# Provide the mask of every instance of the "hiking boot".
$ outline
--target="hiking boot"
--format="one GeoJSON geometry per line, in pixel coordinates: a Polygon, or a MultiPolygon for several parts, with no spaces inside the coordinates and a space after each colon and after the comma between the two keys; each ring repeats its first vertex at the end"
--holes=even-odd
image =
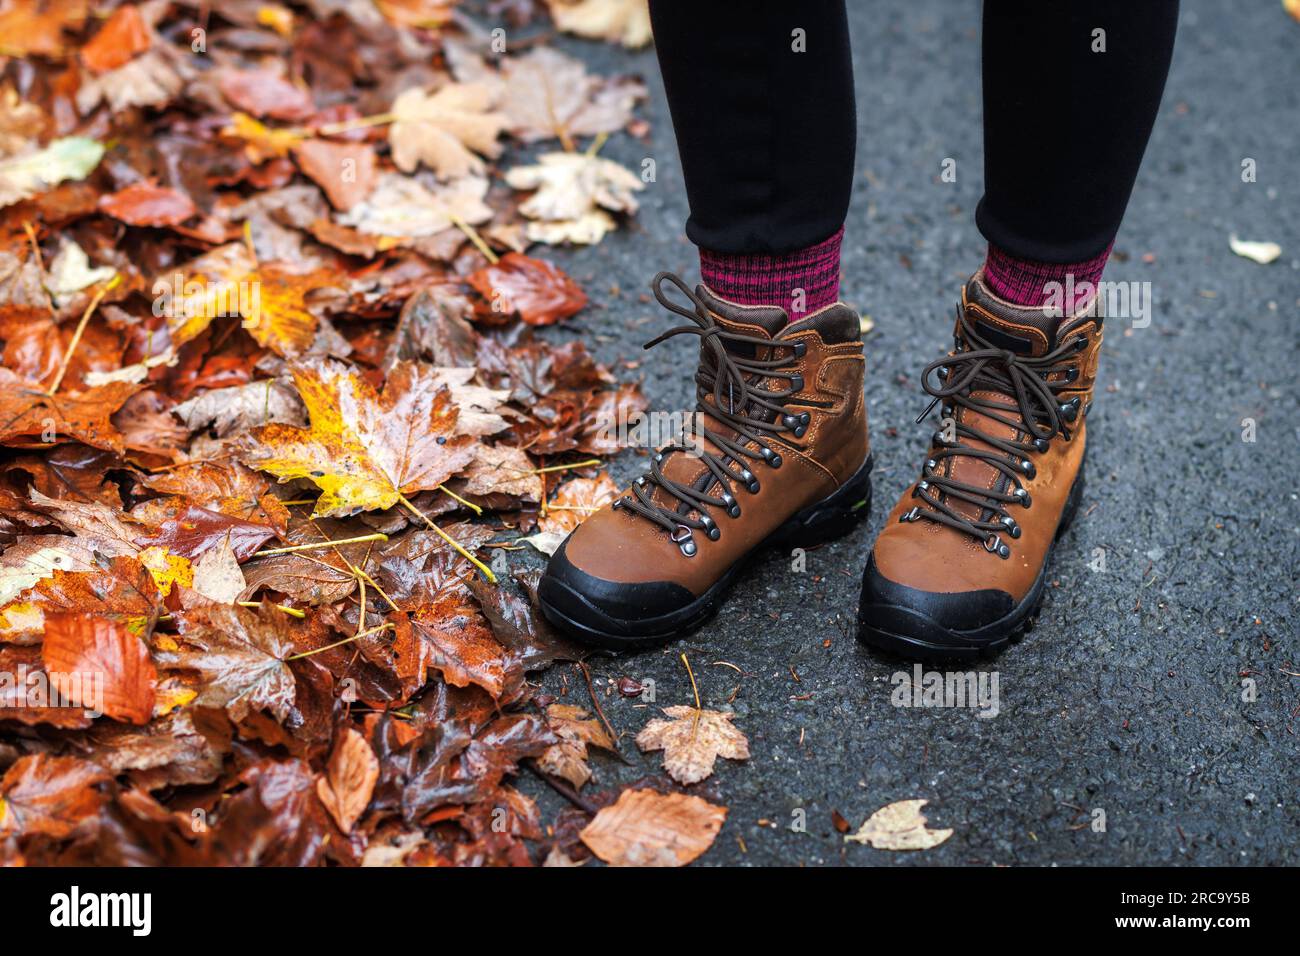
{"type": "Polygon", "coordinates": [[[632,648],[667,641],[698,626],[713,613],[747,561],[765,547],[808,548],[846,534],[869,511],[871,466],[863,391],[864,360],[858,315],[838,302],[790,324],[781,307],[739,305],[718,298],[701,284],[693,294],[678,277],[660,272],[652,286],[661,305],[690,320],[647,344],[647,349],[677,334],[696,334],[701,339],[696,412],[683,440],[659,450],[648,469],[616,501],[587,518],[554,553],[538,590],[545,617],[585,642],[609,648],[632,648]],[[669,300],[662,289],[667,280],[688,297],[689,307],[669,300]]]}
{"type": "Polygon", "coordinates": [[[1046,309],[1015,306],[994,296],[978,273],[967,283],[957,313],[954,352],[924,369],[921,386],[934,399],[919,420],[940,404],[942,416],[918,481],[906,491],[884,523],[864,572],[859,618],[862,641],[911,657],[969,658],[1001,648],[1028,629],[1043,600],[1046,567],[1055,541],[1070,523],[1082,494],[1087,413],[1090,409],[1102,335],[1102,317],[1096,301],[1069,316],[1051,315],[1046,309]]]}

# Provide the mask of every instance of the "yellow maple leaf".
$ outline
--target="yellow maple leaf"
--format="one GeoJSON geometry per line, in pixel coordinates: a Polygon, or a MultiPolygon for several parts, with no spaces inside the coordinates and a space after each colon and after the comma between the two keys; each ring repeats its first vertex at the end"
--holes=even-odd
{"type": "Polygon", "coordinates": [[[312,517],[348,516],[361,511],[389,509],[418,491],[434,489],[467,467],[474,457],[476,442],[469,436],[456,434],[458,409],[431,367],[402,362],[393,369],[381,395],[354,370],[337,362],[326,361],[293,367],[294,383],[309,413],[310,428],[271,423],[252,430],[245,444],[244,462],[274,475],[282,481],[307,478],[322,490],[312,517]]]}

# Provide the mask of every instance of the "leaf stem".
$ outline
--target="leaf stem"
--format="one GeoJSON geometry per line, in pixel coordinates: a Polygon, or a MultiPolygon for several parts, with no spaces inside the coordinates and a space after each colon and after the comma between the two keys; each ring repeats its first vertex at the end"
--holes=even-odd
{"type": "Polygon", "coordinates": [[[439,485],[437,489],[473,511],[477,515],[482,515],[482,508],[453,492],[444,485],[439,485]]]}
{"type": "Polygon", "coordinates": [[[286,554],[327,548],[343,544],[351,544],[372,541],[389,541],[387,534],[376,532],[371,534],[348,538],[264,550],[253,553],[252,557],[261,557],[286,554]]]}
{"type": "Polygon", "coordinates": [[[490,583],[497,584],[498,580],[492,570],[467,550],[458,542],[443,531],[426,515],[417,508],[403,495],[399,493],[398,500],[414,515],[422,519],[429,529],[435,532],[455,550],[468,560],[479,570],[490,583]]]}
{"type": "MultiPolygon", "coordinates": [[[[306,613],[302,610],[284,605],[274,604],[272,606],[285,613],[293,617],[300,619],[305,619],[306,613]]],[[[238,601],[237,604],[242,607],[249,608],[255,608],[260,607],[262,602],[246,601],[238,601]]]]}
{"type": "Polygon", "coordinates": [[[121,283],[121,276],[116,273],[95,294],[78,323],[67,349],[64,354],[55,378],[47,393],[51,397],[57,392],[61,384],[91,316],[107,293],[121,283]]]}
{"type": "Polygon", "coordinates": [[[448,215],[452,224],[462,231],[491,264],[495,265],[499,263],[500,259],[490,248],[480,235],[470,224],[453,213],[448,215]]]}

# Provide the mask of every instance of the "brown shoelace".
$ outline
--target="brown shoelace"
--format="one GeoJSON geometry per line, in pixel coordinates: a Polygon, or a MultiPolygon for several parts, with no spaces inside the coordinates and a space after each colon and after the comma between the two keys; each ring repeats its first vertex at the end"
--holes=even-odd
{"type": "Polygon", "coordinates": [[[913,495],[930,507],[912,507],[899,521],[931,520],[980,539],[987,550],[1007,559],[1011,550],[1001,537],[1019,538],[1022,530],[1007,510],[1009,506],[1032,507],[1032,498],[1022,482],[1037,474],[1031,456],[1045,452],[1054,438],[1071,439],[1071,425],[1080,415],[1079,398],[1060,404],[1057,394],[1076,380],[1079,370],[1073,359],[1087,344],[1087,338],[1078,338],[1037,358],[994,347],[980,335],[959,306],[958,321],[961,332],[956,352],[925,367],[921,386],[934,399],[917,420],[922,421],[938,403],[944,403],[943,417],[956,419],[954,443],[943,441],[943,429],[935,433],[933,444],[942,446],[926,461],[913,495]],[[962,457],[984,460],[1006,477],[991,488],[972,486],[944,474],[946,460],[962,457]],[[952,405],[971,410],[1008,426],[1027,436],[1022,442],[993,437],[959,420],[952,405]],[[981,507],[980,520],[973,520],[947,503],[952,498],[981,507]],[[972,396],[975,390],[995,392],[1015,399],[1015,407],[972,396]],[[974,439],[991,447],[974,448],[962,442],[974,439]],[[938,384],[931,384],[931,373],[936,373],[938,384]],[[1014,410],[1020,417],[1007,417],[1014,410]]]}
{"type": "Polygon", "coordinates": [[[716,541],[722,533],[708,510],[718,508],[734,519],[742,513],[733,487],[740,486],[755,495],[761,484],[747,463],[760,461],[774,469],[781,467],[782,457],[766,443],[773,434],[787,432],[800,439],[811,421],[808,414],[784,414],[783,403],[804,388],[801,376],[781,369],[804,354],[806,345],[739,334],[724,329],[715,322],[706,304],[674,274],[661,272],[652,283],[656,299],[665,309],[690,319],[692,324],[674,327],[644,345],[647,350],[679,334],[699,335],[705,355],[696,374],[697,394],[696,417],[701,423],[706,415],[729,427],[736,435],[727,437],[701,425],[699,432],[724,454],[679,442],[664,447],[653,457],[649,471],[635,480],[630,495],[623,495],[613,506],[631,511],[663,527],[687,558],[696,554],[695,530],[716,541]],[[663,471],[663,464],[673,452],[696,455],[708,471],[689,486],[668,478],[663,471]],[[662,288],[668,280],[687,297],[693,309],[670,301],[662,288]],[[758,383],[771,377],[788,381],[789,389],[774,391],[760,387],[758,383]],[[753,349],[756,357],[761,349],[784,352],[780,357],[758,359],[729,348],[753,349]],[[678,504],[666,507],[652,500],[657,487],[678,504]]]}

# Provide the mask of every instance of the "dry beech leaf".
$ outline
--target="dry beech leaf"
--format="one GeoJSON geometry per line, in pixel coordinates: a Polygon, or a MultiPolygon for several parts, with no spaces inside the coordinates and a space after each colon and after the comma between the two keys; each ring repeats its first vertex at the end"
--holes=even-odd
{"type": "Polygon", "coordinates": [[[560,31],[586,37],[618,42],[629,48],[639,48],[650,42],[652,35],[648,0],[546,0],[555,25],[560,31]]]}
{"type": "Polygon", "coordinates": [[[336,142],[320,139],[311,139],[293,146],[293,156],[304,173],[323,189],[332,206],[345,212],[367,197],[376,184],[378,176],[375,153],[372,147],[365,143],[336,142]]]}
{"type": "Polygon", "coordinates": [[[651,719],[636,737],[637,746],[643,751],[664,750],[663,765],[672,778],[685,785],[699,782],[712,775],[717,757],[746,761],[749,757],[748,741],[744,734],[732,725],[733,714],[680,705],[665,708],[664,712],[671,720],[651,719]]]}
{"type": "Polygon", "coordinates": [[[349,833],[370,802],[380,771],[379,761],[363,736],[349,727],[340,738],[332,753],[325,776],[317,780],[317,791],[322,803],[343,832],[349,833]]]}
{"type": "Polygon", "coordinates": [[[1282,253],[1282,249],[1277,243],[1258,241],[1241,240],[1234,234],[1229,237],[1230,250],[1237,255],[1251,260],[1260,264],[1268,264],[1279,258],[1282,253]]]}
{"type": "Polygon", "coordinates": [[[332,361],[294,367],[294,383],[310,415],[310,428],[273,424],[252,430],[243,453],[244,461],[285,481],[304,477],[322,489],[312,517],[351,515],[363,510],[381,510],[395,506],[404,495],[434,489],[462,470],[474,458],[475,440],[456,433],[458,412],[447,390],[427,366],[400,362],[391,372],[381,395],[355,371],[332,361]]]}
{"type": "Polygon", "coordinates": [[[116,9],[91,40],[79,50],[82,63],[93,72],[102,73],[121,67],[136,55],[148,49],[151,41],[148,29],[137,7],[131,4],[124,4],[116,9]]]}
{"type": "Polygon", "coordinates": [[[495,96],[487,85],[451,83],[430,94],[418,88],[404,90],[394,101],[391,112],[395,119],[388,131],[393,161],[404,173],[412,173],[422,162],[441,178],[450,179],[472,174],[481,175],[486,167],[479,155],[495,158],[502,151],[497,139],[508,123],[506,117],[491,110],[495,96]]]}
{"type": "Polygon", "coordinates": [[[310,92],[268,70],[231,70],[222,74],[219,84],[222,95],[236,108],[254,116],[293,121],[306,118],[315,111],[310,92]]]}
{"type": "Polygon", "coordinates": [[[712,845],[727,815],[727,809],[710,803],[698,797],[678,793],[660,794],[651,790],[624,790],[614,805],[601,809],[580,835],[583,842],[603,861],[614,866],[644,866],[675,867],[690,864],[712,845]]]}
{"type": "Polygon", "coordinates": [[[187,196],[173,189],[161,186],[149,181],[142,181],[131,185],[115,193],[101,197],[99,204],[100,210],[113,217],[130,225],[156,227],[177,225],[196,214],[197,210],[192,200],[187,196]]]}
{"type": "Polygon", "coordinates": [[[512,188],[537,191],[520,206],[520,212],[533,221],[528,225],[526,233],[530,239],[550,244],[566,242],[577,244],[594,244],[618,225],[610,212],[634,214],[638,207],[634,193],[644,188],[643,182],[629,170],[612,161],[581,153],[544,153],[535,165],[515,167],[507,172],[505,179],[512,188]]]}
{"type": "Polygon", "coordinates": [[[42,660],[52,683],[65,698],[86,709],[101,712],[112,718],[135,724],[146,724],[152,717],[157,675],[147,647],[139,634],[120,621],[99,616],[95,611],[46,613],[42,660]]]}
{"type": "Polygon", "coordinates": [[[591,719],[586,711],[573,705],[551,704],[545,712],[551,729],[559,739],[538,758],[538,765],[544,772],[563,778],[579,790],[591,777],[591,770],[587,765],[588,745],[615,751],[615,744],[599,720],[591,719]]]}
{"type": "Polygon", "coordinates": [[[0,784],[0,837],[38,835],[60,839],[70,836],[84,823],[98,816],[108,797],[97,786],[111,779],[106,771],[92,763],[74,757],[37,754],[19,758],[6,772],[0,784]]]}
{"type": "Polygon", "coordinates": [[[577,284],[553,264],[510,251],[496,263],[490,263],[469,276],[468,281],[489,303],[492,313],[504,316],[517,315],[526,323],[532,325],[551,325],[577,313],[587,304],[587,296],[577,284]]]}
{"type": "Polygon", "coordinates": [[[845,842],[855,842],[886,850],[924,850],[940,845],[952,835],[953,829],[929,829],[926,825],[927,821],[920,809],[929,802],[923,799],[909,799],[892,803],[878,810],[870,816],[856,833],[845,836],[845,842]]]}

